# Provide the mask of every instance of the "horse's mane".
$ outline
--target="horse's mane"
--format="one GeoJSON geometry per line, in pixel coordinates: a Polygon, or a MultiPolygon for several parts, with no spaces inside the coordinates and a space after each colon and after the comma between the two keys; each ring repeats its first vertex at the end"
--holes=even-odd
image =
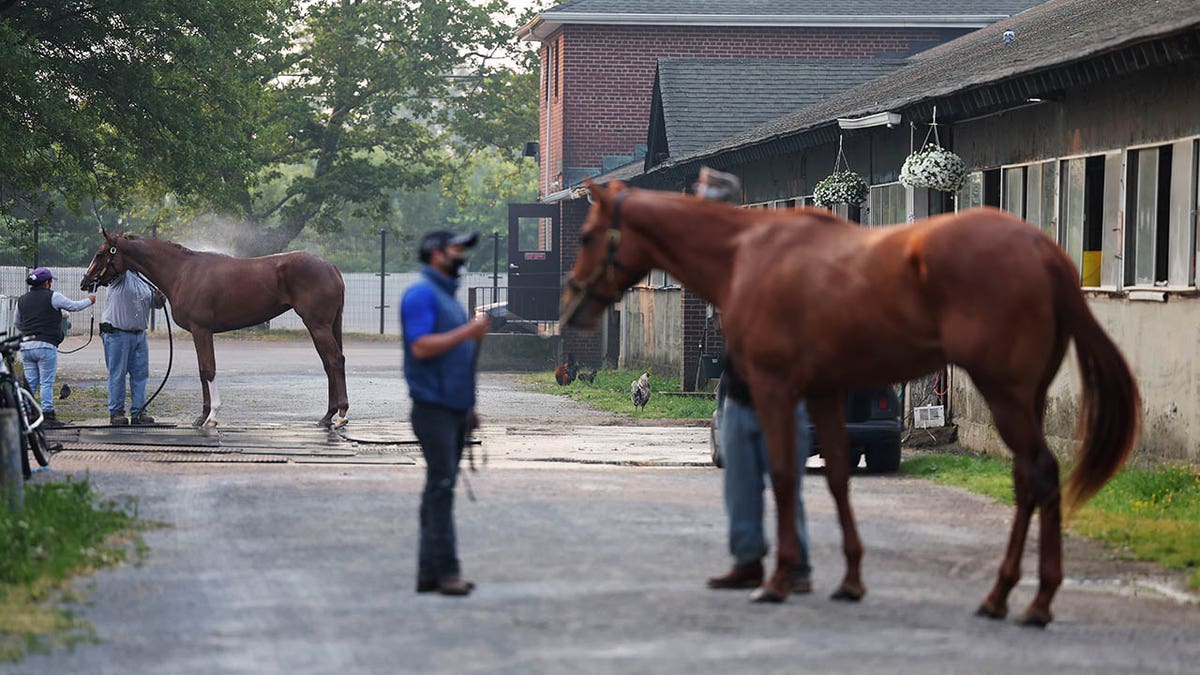
{"type": "Polygon", "coordinates": [[[122,233],[119,237],[132,241],[153,241],[159,244],[164,244],[179,250],[184,253],[194,255],[201,253],[194,250],[190,249],[172,241],[164,239],[152,238],[148,239],[132,233],[122,233]]]}

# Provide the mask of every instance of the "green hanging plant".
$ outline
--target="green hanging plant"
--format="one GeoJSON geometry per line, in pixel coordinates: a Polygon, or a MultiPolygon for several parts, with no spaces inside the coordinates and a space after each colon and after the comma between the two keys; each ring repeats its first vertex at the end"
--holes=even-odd
{"type": "Polygon", "coordinates": [[[838,204],[858,205],[865,201],[868,195],[868,187],[864,179],[854,171],[848,169],[841,171],[836,171],[816,184],[813,193],[814,202],[818,205],[828,208],[838,204]]]}
{"type": "Polygon", "coordinates": [[[967,172],[965,164],[959,156],[935,144],[930,143],[920,150],[909,155],[902,167],[900,174],[900,182],[906,186],[938,190],[952,193],[960,190],[966,178],[967,172]]]}
{"type": "Polygon", "coordinates": [[[955,193],[961,189],[965,181],[967,173],[965,164],[959,156],[941,146],[937,129],[938,125],[936,119],[937,110],[935,105],[933,109],[933,118],[922,148],[908,156],[902,166],[899,180],[903,185],[916,188],[925,188],[955,193]]]}
{"type": "Polygon", "coordinates": [[[869,193],[866,181],[850,168],[842,149],[842,140],[839,136],[839,146],[833,172],[814,186],[813,195],[814,202],[818,205],[829,209],[838,204],[858,205],[865,201],[869,193]]]}

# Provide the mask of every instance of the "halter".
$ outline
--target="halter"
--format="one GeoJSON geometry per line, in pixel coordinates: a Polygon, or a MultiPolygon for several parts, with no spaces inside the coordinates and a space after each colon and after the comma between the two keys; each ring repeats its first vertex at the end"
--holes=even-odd
{"type": "Polygon", "coordinates": [[[109,271],[114,268],[114,260],[115,256],[118,252],[118,247],[114,244],[109,247],[104,266],[98,274],[92,276],[92,287],[94,292],[95,287],[99,285],[100,280],[104,278],[109,271]]]}
{"type": "Polygon", "coordinates": [[[620,210],[624,200],[629,196],[631,190],[625,189],[616,196],[613,208],[611,221],[607,236],[608,244],[606,256],[602,264],[582,283],[576,281],[573,277],[569,277],[567,281],[568,287],[585,297],[597,299],[611,305],[620,300],[620,295],[612,296],[596,292],[593,285],[606,271],[610,282],[615,281],[615,273],[619,270],[625,273],[626,269],[616,258],[616,251],[621,241],[620,220],[620,210]]]}

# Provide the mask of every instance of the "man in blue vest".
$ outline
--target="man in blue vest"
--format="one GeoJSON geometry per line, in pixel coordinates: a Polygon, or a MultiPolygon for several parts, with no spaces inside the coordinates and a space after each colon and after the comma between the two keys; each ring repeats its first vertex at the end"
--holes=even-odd
{"type": "Polygon", "coordinates": [[[52,289],[53,281],[58,278],[47,267],[38,267],[30,272],[26,280],[31,289],[18,300],[15,322],[18,331],[29,338],[20,345],[25,376],[32,391],[39,392],[46,427],[60,427],[64,424],[58,420],[54,408],[53,390],[57,369],[57,348],[64,338],[62,311],[75,312],[91,306],[95,303],[95,294],[88,294],[87,299],[72,301],[61,293],[52,289]]]}
{"type": "Polygon", "coordinates": [[[419,245],[419,258],[424,265],[421,280],[409,287],[402,299],[400,313],[404,350],[404,371],[412,402],[412,425],[426,462],[426,481],[421,501],[417,593],[434,592],[454,596],[468,596],[475,584],[462,578],[457,551],[453,512],[453,500],[458,468],[467,434],[480,423],[475,410],[475,356],[478,345],[487,332],[491,321],[484,315],[470,321],[455,297],[460,274],[466,262],[466,250],[478,243],[478,233],[460,234],[436,230],[425,235],[419,245]]]}

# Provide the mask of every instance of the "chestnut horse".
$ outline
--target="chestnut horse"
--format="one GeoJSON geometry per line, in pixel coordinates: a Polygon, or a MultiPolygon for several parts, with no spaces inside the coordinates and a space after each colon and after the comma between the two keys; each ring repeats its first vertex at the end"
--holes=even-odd
{"type": "Polygon", "coordinates": [[[770,451],[770,468],[778,511],[778,568],[753,597],[759,601],[783,601],[791,589],[790,572],[798,554],[795,514],[794,406],[804,398],[820,438],[828,485],[836,501],[847,571],[833,599],[858,600],[866,593],[859,571],[863,551],[849,502],[843,400],[846,388],[906,381],[954,363],[966,371],[989,404],[997,430],[1014,455],[1016,516],[996,583],[978,610],[980,615],[1006,617],[1009,593],[1020,578],[1020,562],[1033,510],[1040,509],[1039,589],[1021,622],[1044,627],[1052,619],[1050,603],[1062,579],[1061,508],[1058,463],[1047,447],[1042,430],[1047,391],[1073,339],[1084,384],[1081,407],[1082,449],[1066,487],[1069,510],[1088,500],[1121,467],[1137,437],[1141,421],[1140,395],[1125,360],[1094,319],[1079,288],[1079,273],[1059,247],[1032,225],[990,207],[937,216],[903,226],[866,229],[818,209],[768,211],[745,209],[682,194],[588,184],[593,205],[581,230],[580,250],[562,299],[561,324],[593,328],[603,310],[654,267],[664,269],[721,311],[728,356],[749,385],[770,451]]]}
{"type": "Polygon", "coordinates": [[[193,426],[215,426],[221,401],[215,382],[216,367],[212,334],[259,324],[294,308],[307,328],[323,364],[328,382],[328,408],[320,422],[324,426],[344,426],[348,407],[342,340],[342,316],[344,300],[344,283],[338,268],[329,262],[306,252],[292,252],[250,259],[236,258],[220,254],[194,251],[168,241],[125,234],[111,235],[102,229],[105,240],[95,254],[80,286],[84,290],[109,283],[127,270],[140,273],[164,293],[170,303],[175,323],[191,333],[198,360],[204,406],[193,426]]]}

